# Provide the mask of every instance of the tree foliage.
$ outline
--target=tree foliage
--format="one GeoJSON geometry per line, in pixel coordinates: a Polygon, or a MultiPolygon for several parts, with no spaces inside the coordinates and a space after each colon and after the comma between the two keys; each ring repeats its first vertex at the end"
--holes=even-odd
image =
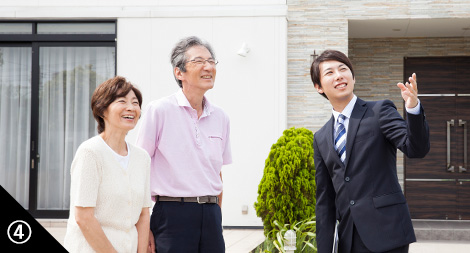
{"type": "Polygon", "coordinates": [[[258,217],[262,218],[264,226],[264,234],[269,237],[269,232],[276,227],[274,221],[284,224],[294,224],[300,221],[308,219],[315,216],[315,206],[316,202],[315,197],[316,188],[315,179],[315,171],[313,153],[313,134],[310,130],[303,128],[295,128],[293,127],[284,131],[282,136],[278,140],[272,147],[268,157],[265,161],[265,165],[263,177],[258,188],[258,196],[257,200],[254,204],[258,217]]]}

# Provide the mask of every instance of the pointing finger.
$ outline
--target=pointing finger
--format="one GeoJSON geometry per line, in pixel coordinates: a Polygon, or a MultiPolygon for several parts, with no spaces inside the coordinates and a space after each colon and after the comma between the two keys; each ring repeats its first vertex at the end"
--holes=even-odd
{"type": "Polygon", "coordinates": [[[397,85],[402,91],[406,91],[407,89],[403,83],[397,83],[397,85]]]}

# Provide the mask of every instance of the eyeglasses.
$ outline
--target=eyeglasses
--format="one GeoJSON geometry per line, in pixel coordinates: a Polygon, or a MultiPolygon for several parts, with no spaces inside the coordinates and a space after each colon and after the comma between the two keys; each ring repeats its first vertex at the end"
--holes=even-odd
{"type": "Polygon", "coordinates": [[[205,63],[206,62],[213,66],[217,65],[218,63],[218,61],[213,59],[208,59],[206,60],[202,58],[198,57],[197,58],[184,62],[186,63],[190,62],[198,65],[204,65],[205,63]]]}

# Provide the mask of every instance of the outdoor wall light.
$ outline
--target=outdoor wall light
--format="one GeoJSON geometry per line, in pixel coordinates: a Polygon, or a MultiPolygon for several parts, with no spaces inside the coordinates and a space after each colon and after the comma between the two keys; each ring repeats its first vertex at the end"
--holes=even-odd
{"type": "Polygon", "coordinates": [[[237,54],[243,57],[246,57],[248,53],[250,50],[250,49],[245,42],[241,45],[243,46],[238,50],[237,54]]]}
{"type": "Polygon", "coordinates": [[[310,55],[310,64],[312,64],[318,56],[318,53],[317,55],[316,50],[314,50],[313,54],[310,55]]]}

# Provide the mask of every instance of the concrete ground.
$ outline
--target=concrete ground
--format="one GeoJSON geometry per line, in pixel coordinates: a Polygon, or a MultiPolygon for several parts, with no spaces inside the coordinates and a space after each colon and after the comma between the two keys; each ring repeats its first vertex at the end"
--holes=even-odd
{"type": "MultiPolygon", "coordinates": [[[[249,252],[261,243],[264,239],[263,229],[224,229],[224,235],[226,246],[226,253],[245,253],[249,252]]],[[[419,240],[419,241],[410,245],[410,253],[470,253],[470,241],[451,241],[435,240],[431,241],[425,240],[419,240]]],[[[66,220],[37,220],[61,243],[63,243],[66,229],[66,220]]]]}

